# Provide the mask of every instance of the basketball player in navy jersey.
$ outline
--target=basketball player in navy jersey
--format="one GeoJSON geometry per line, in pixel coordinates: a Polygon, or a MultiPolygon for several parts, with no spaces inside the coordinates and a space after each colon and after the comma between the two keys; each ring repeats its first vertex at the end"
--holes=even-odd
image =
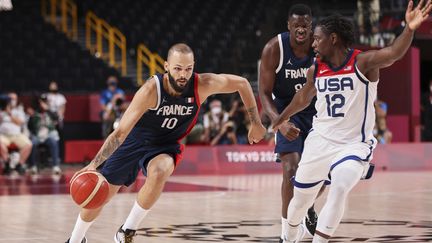
{"type": "MultiPolygon", "coordinates": [[[[117,129],[108,137],[91,163],[80,171],[95,170],[104,163],[101,172],[109,183],[109,194],[107,202],[117,193],[121,186],[129,186],[134,182],[140,169],[147,177],[145,183],[138,193],[135,203],[127,219],[114,236],[115,243],[131,243],[140,223],[160,196],[166,181],[181,160],[183,148],[179,141],[190,132],[196,121],[201,104],[212,94],[239,92],[251,121],[248,138],[250,144],[257,143],[264,137],[266,130],[263,126],[259,117],[256,102],[249,82],[244,78],[235,75],[206,73],[198,74],[193,72],[194,62],[194,56],[190,47],[184,44],[176,44],[170,48],[165,66],[167,73],[154,75],[137,91],[130,105],[123,116],[117,129]]],[[[86,242],[85,233],[101,211],[102,207],[94,210],[82,209],[75,225],[74,229],[68,242],[73,243],[86,242]]]]}
{"type": "Polygon", "coordinates": [[[313,243],[327,243],[334,234],[342,218],[348,194],[361,178],[367,178],[371,171],[369,162],[372,158],[373,150],[376,145],[376,140],[373,135],[373,129],[375,121],[374,101],[376,97],[380,69],[390,66],[396,61],[402,58],[409,48],[413,38],[414,32],[429,15],[432,9],[432,1],[428,0],[426,4],[421,0],[415,9],[413,1],[409,2],[405,17],[406,26],[401,35],[388,47],[382,49],[363,52],[349,48],[350,44],[354,41],[354,30],[351,22],[337,15],[330,16],[320,21],[314,31],[314,38],[313,47],[318,56],[316,63],[308,71],[306,84],[295,96],[292,101],[275,121],[274,128],[278,128],[295,114],[307,107],[316,95],[316,104],[317,114],[313,122],[313,130],[305,141],[305,148],[294,181],[294,196],[289,205],[288,212],[288,237],[287,242],[300,242],[304,234],[304,229],[299,226],[309,207],[313,204],[321,185],[327,180],[331,181],[328,197],[320,213],[313,243]]]}
{"type": "MultiPolygon", "coordinates": [[[[307,6],[303,4],[295,4],[290,8],[288,16],[288,28],[289,32],[282,33],[271,39],[266,45],[263,50],[261,59],[259,81],[259,93],[263,108],[270,119],[274,121],[287,105],[290,103],[296,92],[300,90],[306,82],[306,76],[307,70],[313,63],[315,55],[311,46],[312,42],[312,18],[311,9],[307,6]]],[[[312,119],[316,112],[313,101],[309,106],[297,114],[287,123],[283,124],[276,135],[276,144],[275,151],[278,155],[278,162],[282,162],[283,178],[281,189],[282,201],[282,229],[280,243],[285,237],[288,223],[286,219],[287,215],[288,205],[293,195],[293,186],[290,180],[295,174],[303,149],[304,141],[312,126],[312,119]]],[[[311,206],[305,224],[310,234],[313,235],[316,227],[316,213],[311,206]]]]}

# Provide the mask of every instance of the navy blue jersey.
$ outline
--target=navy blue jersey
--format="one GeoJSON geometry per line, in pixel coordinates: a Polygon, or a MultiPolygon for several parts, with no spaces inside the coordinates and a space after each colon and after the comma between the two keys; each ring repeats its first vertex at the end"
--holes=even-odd
{"type": "Polygon", "coordinates": [[[153,109],[148,110],[140,119],[132,130],[129,136],[133,137],[136,140],[144,145],[164,145],[175,144],[190,132],[197,119],[200,107],[197,85],[198,85],[198,74],[194,73],[188,85],[183,92],[181,96],[175,97],[167,93],[163,87],[163,74],[159,74],[155,75],[158,93],[158,97],[157,106],[153,109]]]}
{"type": "MultiPolygon", "coordinates": [[[[275,97],[274,102],[279,114],[283,111],[286,106],[290,103],[297,91],[301,89],[306,82],[307,69],[313,64],[315,56],[312,47],[308,56],[301,59],[297,58],[292,51],[289,39],[289,32],[285,32],[277,35],[280,51],[280,59],[278,68],[276,70],[276,77],[273,89],[273,94],[275,97]]],[[[306,113],[315,113],[315,98],[312,103],[307,108],[297,114],[306,113]]]]}

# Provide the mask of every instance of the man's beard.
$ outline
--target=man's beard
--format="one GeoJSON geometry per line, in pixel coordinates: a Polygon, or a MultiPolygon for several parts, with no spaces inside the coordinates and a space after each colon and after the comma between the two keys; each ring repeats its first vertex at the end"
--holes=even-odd
{"type": "MultiPolygon", "coordinates": [[[[186,89],[189,84],[189,80],[186,80],[186,85],[184,87],[180,86],[176,83],[177,79],[176,81],[172,75],[171,75],[169,71],[166,73],[168,74],[169,82],[173,88],[176,92],[181,93],[186,89]]],[[[183,79],[179,79],[177,80],[181,80],[183,79]]],[[[185,80],[184,78],[183,80],[185,80]]]]}

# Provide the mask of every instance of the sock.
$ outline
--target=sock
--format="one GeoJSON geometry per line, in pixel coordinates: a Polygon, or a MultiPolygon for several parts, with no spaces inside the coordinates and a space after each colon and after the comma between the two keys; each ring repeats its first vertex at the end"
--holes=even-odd
{"type": "Polygon", "coordinates": [[[287,234],[287,230],[288,222],[286,218],[281,217],[282,230],[281,235],[281,239],[285,239],[287,234]]]}
{"type": "Polygon", "coordinates": [[[313,238],[313,239],[312,243],[328,243],[329,241],[329,240],[322,237],[317,234],[315,234],[313,238]]]}
{"type": "Polygon", "coordinates": [[[287,235],[287,239],[288,241],[292,241],[294,242],[296,240],[299,228],[299,225],[295,226],[292,226],[288,224],[287,230],[288,228],[287,235]]]}
{"type": "Polygon", "coordinates": [[[122,229],[125,230],[127,229],[134,230],[138,229],[139,225],[141,222],[145,217],[150,210],[151,209],[145,209],[143,208],[135,201],[134,205],[130,212],[129,216],[127,217],[126,221],[123,226],[122,229]]]}
{"type": "Polygon", "coordinates": [[[84,238],[87,231],[94,221],[89,222],[83,221],[80,216],[79,214],[78,217],[69,241],[71,243],[81,243],[83,238],[84,238]]]}

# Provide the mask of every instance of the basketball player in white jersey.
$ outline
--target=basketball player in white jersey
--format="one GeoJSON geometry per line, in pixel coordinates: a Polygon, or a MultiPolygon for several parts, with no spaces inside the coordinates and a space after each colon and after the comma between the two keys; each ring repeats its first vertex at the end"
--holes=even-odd
{"type": "Polygon", "coordinates": [[[299,242],[304,236],[304,229],[299,226],[309,207],[313,204],[317,194],[323,183],[331,181],[328,197],[319,217],[313,243],[319,243],[328,242],[335,232],[343,215],[345,203],[349,192],[368,171],[369,165],[376,142],[372,132],[375,119],[375,112],[373,103],[376,98],[379,75],[379,69],[387,67],[403,57],[410,46],[415,31],[428,16],[432,9],[432,2],[421,0],[417,7],[413,8],[413,1],[409,2],[405,17],[406,25],[404,31],[394,42],[391,46],[382,49],[362,52],[348,48],[354,40],[354,30],[351,22],[337,15],[328,17],[320,21],[314,31],[314,41],[312,45],[319,58],[314,65],[308,71],[306,84],[294,97],[291,102],[274,122],[273,128],[277,129],[293,115],[307,107],[313,98],[317,97],[316,106],[317,114],[313,121],[313,130],[306,139],[303,153],[294,181],[294,196],[289,205],[287,219],[289,224],[288,229],[287,242],[299,242]]]}

